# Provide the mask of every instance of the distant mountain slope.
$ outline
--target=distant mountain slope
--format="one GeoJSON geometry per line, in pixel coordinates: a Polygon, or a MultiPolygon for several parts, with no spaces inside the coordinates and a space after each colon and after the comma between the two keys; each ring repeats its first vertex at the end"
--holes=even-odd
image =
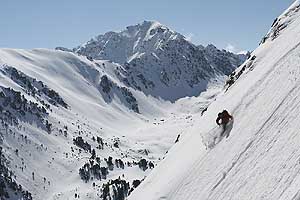
{"type": "MultiPolygon", "coordinates": [[[[121,75],[121,80],[128,86],[142,91],[147,94],[167,100],[173,101],[186,96],[197,96],[206,89],[207,83],[218,76],[228,75],[237,67],[245,61],[247,55],[236,55],[229,52],[219,50],[211,44],[205,49],[198,47],[186,40],[184,36],[157,22],[145,21],[143,23],[133,26],[128,26],[125,31],[117,32],[109,32],[103,35],[99,35],[86,43],[72,50],[78,54],[87,56],[91,59],[98,59],[111,60],[125,67],[117,72],[121,75]]],[[[57,49],[64,50],[62,47],[57,49]]]]}
{"type": "Polygon", "coordinates": [[[24,192],[23,198],[64,200],[74,198],[79,195],[81,199],[97,198],[102,195],[113,196],[104,192],[108,187],[111,192],[116,187],[127,188],[118,194],[127,196],[136,186],[156,165],[170,148],[179,134],[184,135],[187,127],[191,126],[192,120],[191,112],[198,112],[204,109],[214,98],[218,91],[204,95],[200,98],[187,99],[181,99],[179,104],[175,104],[152,97],[125,85],[120,80],[116,70],[124,68],[120,65],[109,61],[97,60],[92,61],[83,56],[69,52],[44,49],[25,50],[15,49],[0,49],[0,138],[2,161],[9,161],[4,163],[0,163],[2,172],[0,179],[0,197],[4,197],[6,193],[14,200],[20,198],[24,192]]]}
{"type": "Polygon", "coordinates": [[[214,200],[254,200],[261,199],[296,200],[300,198],[300,167],[299,163],[300,153],[300,137],[299,133],[300,107],[300,1],[297,0],[291,7],[278,17],[261,45],[251,53],[251,57],[241,66],[232,73],[225,89],[208,108],[203,117],[199,112],[194,126],[188,130],[190,134],[185,137],[171,149],[164,160],[158,166],[130,196],[128,200],[183,200],[193,200],[197,199],[214,200]],[[221,130],[215,123],[217,114],[225,108],[234,116],[232,129],[228,138],[220,137],[221,130]],[[206,149],[209,141],[214,141],[212,149],[206,149]]]}

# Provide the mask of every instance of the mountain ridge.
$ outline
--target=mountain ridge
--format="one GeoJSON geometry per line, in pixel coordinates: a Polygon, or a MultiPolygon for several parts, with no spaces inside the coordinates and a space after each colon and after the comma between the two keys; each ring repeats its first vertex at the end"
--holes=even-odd
{"type": "MultiPolygon", "coordinates": [[[[118,32],[109,32],[95,37],[84,44],[72,50],[75,53],[86,56],[91,60],[96,59],[110,60],[124,67],[116,72],[120,77],[120,80],[128,87],[130,87],[152,96],[173,102],[186,96],[197,96],[204,91],[208,83],[218,76],[224,76],[228,75],[237,67],[245,61],[248,55],[238,55],[222,50],[218,50],[214,45],[209,45],[204,48],[200,48],[190,42],[182,35],[155,21],[144,21],[143,23],[127,27],[125,30],[118,32]]],[[[59,50],[64,50],[64,48],[56,48],[59,50]]]]}

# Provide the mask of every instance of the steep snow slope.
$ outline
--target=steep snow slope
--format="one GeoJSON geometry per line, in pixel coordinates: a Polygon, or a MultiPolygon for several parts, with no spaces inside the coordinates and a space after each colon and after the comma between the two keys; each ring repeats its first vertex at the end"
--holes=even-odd
{"type": "Polygon", "coordinates": [[[300,106],[300,52],[300,1],[296,1],[292,6],[279,17],[261,45],[252,53],[252,57],[232,75],[233,81],[227,91],[217,97],[216,101],[211,104],[203,117],[195,115],[197,119],[195,125],[187,132],[191,133],[185,136],[183,140],[171,149],[166,157],[129,198],[131,200],[150,200],[167,199],[171,200],[220,199],[235,199],[239,200],[254,199],[299,199],[300,175],[300,138],[299,134],[300,106]],[[221,139],[212,150],[207,150],[205,146],[207,139],[218,133],[210,130],[215,129],[215,119],[219,111],[225,108],[234,115],[233,128],[228,139],[221,139]]]}

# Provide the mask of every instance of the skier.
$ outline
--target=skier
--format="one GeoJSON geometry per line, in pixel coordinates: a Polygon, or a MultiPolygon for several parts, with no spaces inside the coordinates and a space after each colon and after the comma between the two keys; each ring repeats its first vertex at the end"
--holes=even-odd
{"type": "Polygon", "coordinates": [[[229,121],[234,119],[233,118],[233,117],[229,114],[227,110],[223,110],[222,112],[218,114],[218,116],[216,120],[216,123],[220,126],[222,125],[223,130],[221,134],[222,137],[224,133],[225,133],[226,127],[229,121]]]}

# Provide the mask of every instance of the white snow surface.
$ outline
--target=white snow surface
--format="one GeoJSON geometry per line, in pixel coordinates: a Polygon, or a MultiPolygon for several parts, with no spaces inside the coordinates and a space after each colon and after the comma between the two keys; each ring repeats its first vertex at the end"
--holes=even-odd
{"type": "Polygon", "coordinates": [[[170,150],[165,158],[133,193],[128,200],[218,200],[245,200],[270,199],[295,200],[300,199],[300,137],[299,133],[300,125],[300,22],[299,1],[297,1],[279,17],[279,21],[286,25],[273,40],[268,40],[251,53],[256,56],[251,69],[246,69],[237,81],[230,87],[228,91],[218,95],[216,100],[209,107],[203,117],[199,113],[194,115],[194,122],[180,142],[170,150]],[[205,144],[220,131],[215,124],[216,114],[226,108],[234,117],[233,127],[228,138],[223,138],[211,149],[207,149],[205,144]]]}

